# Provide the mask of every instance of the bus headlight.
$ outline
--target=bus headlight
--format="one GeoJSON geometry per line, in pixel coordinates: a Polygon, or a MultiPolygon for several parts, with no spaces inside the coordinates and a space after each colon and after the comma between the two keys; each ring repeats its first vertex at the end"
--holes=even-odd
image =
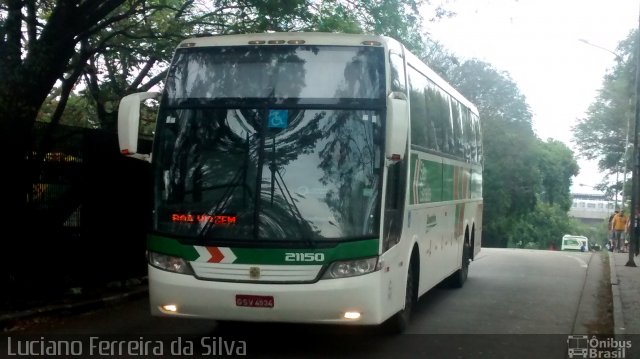
{"type": "Polygon", "coordinates": [[[342,278],[363,275],[378,270],[377,263],[378,265],[378,257],[353,260],[333,262],[324,274],[322,279],[329,279],[342,278]]]}
{"type": "Polygon", "coordinates": [[[148,256],[149,264],[157,268],[167,271],[184,274],[193,274],[193,272],[189,265],[184,259],[177,257],[153,252],[149,251],[148,256]]]}

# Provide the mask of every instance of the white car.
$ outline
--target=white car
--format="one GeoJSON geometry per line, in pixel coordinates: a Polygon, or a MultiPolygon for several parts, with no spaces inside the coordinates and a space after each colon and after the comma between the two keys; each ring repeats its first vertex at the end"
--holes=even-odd
{"type": "Polygon", "coordinates": [[[589,251],[588,238],[584,236],[572,235],[564,235],[562,239],[561,250],[574,251],[589,251]]]}

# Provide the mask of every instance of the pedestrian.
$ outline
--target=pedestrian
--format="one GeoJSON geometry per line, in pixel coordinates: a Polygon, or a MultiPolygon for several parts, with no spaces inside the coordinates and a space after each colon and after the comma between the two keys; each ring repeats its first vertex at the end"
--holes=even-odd
{"type": "Polygon", "coordinates": [[[612,226],[613,222],[613,218],[619,213],[619,210],[617,208],[610,216],[608,222],[608,235],[607,242],[610,243],[615,240],[615,232],[612,226]]]}
{"type": "Polygon", "coordinates": [[[617,215],[613,217],[612,223],[612,227],[614,231],[614,244],[618,252],[622,250],[624,242],[626,228],[627,226],[628,218],[625,214],[622,208],[617,215]]]}

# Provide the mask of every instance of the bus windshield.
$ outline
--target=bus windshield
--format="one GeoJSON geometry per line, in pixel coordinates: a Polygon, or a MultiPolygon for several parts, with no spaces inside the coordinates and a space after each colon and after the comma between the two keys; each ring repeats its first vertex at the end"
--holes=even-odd
{"type": "Polygon", "coordinates": [[[382,53],[356,48],[322,47],[309,49],[262,46],[235,48],[210,48],[181,52],[172,68],[159,114],[153,154],[155,206],[154,229],[158,232],[211,242],[294,242],[311,245],[319,241],[377,237],[379,228],[382,158],[383,64],[382,53]],[[339,57],[336,53],[342,54],[341,70],[337,71],[339,57]],[[286,52],[288,56],[282,65],[278,62],[286,52]],[[357,100],[344,106],[347,99],[357,100]]]}
{"type": "Polygon", "coordinates": [[[374,47],[328,46],[235,46],[231,47],[209,47],[178,50],[171,67],[166,88],[169,104],[174,105],[189,101],[193,103],[207,103],[220,99],[294,100],[299,103],[312,103],[323,102],[331,104],[355,99],[364,100],[378,100],[384,97],[384,54],[382,48],[374,47]]]}

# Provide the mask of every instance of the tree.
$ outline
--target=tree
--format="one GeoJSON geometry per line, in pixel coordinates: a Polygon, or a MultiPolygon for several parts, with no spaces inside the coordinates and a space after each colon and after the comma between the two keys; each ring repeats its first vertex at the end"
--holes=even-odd
{"type": "Polygon", "coordinates": [[[540,196],[542,201],[552,206],[557,205],[564,213],[568,212],[572,204],[572,199],[570,195],[571,182],[571,178],[577,175],[579,171],[579,167],[570,148],[560,141],[550,139],[546,142],[540,142],[539,145],[538,165],[542,176],[542,186],[540,196]]]}
{"type": "MultiPolygon", "coordinates": [[[[635,84],[635,69],[637,49],[637,30],[632,30],[626,39],[620,42],[616,52],[620,54],[617,64],[604,76],[602,85],[594,102],[589,106],[586,117],[578,120],[577,124],[573,127],[575,143],[579,150],[580,155],[590,160],[597,160],[599,169],[604,173],[611,175],[626,171],[631,168],[632,156],[631,143],[633,138],[626,138],[629,134],[634,133],[634,121],[630,121],[634,105],[630,100],[634,98],[635,84]]],[[[619,182],[611,184],[609,180],[605,178],[599,187],[611,194],[625,189],[625,184],[619,182]]]]}
{"type": "Polygon", "coordinates": [[[509,247],[515,247],[535,249],[548,249],[554,247],[559,249],[561,245],[561,239],[564,234],[573,233],[583,233],[590,238],[594,238],[581,223],[568,216],[567,211],[556,205],[551,205],[543,202],[539,202],[535,209],[525,217],[521,217],[514,223],[514,227],[518,229],[517,233],[512,233],[509,243],[509,247]]]}
{"type": "Polygon", "coordinates": [[[585,229],[575,220],[569,217],[568,213],[572,204],[572,199],[570,193],[572,178],[578,174],[579,168],[572,151],[562,142],[550,139],[545,142],[538,140],[535,155],[537,162],[531,164],[537,166],[540,176],[540,186],[537,193],[538,200],[535,207],[527,214],[518,218],[513,225],[514,231],[510,232],[509,246],[537,249],[559,248],[561,236],[568,233],[585,233],[585,229]]]}

